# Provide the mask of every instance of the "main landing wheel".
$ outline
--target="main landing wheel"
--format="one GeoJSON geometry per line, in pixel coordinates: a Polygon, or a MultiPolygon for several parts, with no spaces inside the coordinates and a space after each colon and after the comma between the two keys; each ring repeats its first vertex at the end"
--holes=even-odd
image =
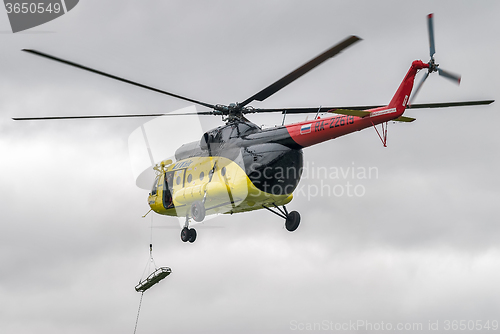
{"type": "Polygon", "coordinates": [[[190,229],[186,227],[184,227],[181,231],[181,240],[184,242],[188,242],[192,243],[196,240],[197,234],[196,230],[194,229],[190,229]]]}
{"type": "Polygon", "coordinates": [[[189,239],[190,230],[186,227],[184,227],[181,231],[181,239],[184,243],[185,242],[189,241],[190,237],[189,239]]]}
{"type": "Polygon", "coordinates": [[[287,230],[291,232],[295,231],[298,227],[300,223],[301,218],[299,213],[297,211],[293,211],[289,213],[288,212],[285,206],[283,206],[283,210],[279,208],[276,204],[272,204],[279,212],[275,211],[272,209],[263,204],[262,207],[275,214],[285,219],[285,226],[287,230]]]}
{"type": "Polygon", "coordinates": [[[191,208],[191,216],[196,222],[200,222],[204,220],[206,212],[203,203],[199,202],[200,201],[196,201],[192,203],[191,208]]]}
{"type": "Polygon", "coordinates": [[[194,229],[189,229],[189,234],[188,232],[189,238],[188,242],[192,243],[196,240],[197,234],[196,230],[194,229]]]}
{"type": "Polygon", "coordinates": [[[300,223],[300,219],[301,219],[300,215],[297,211],[293,211],[288,214],[285,222],[285,226],[287,230],[291,232],[295,231],[298,227],[300,223]]]}

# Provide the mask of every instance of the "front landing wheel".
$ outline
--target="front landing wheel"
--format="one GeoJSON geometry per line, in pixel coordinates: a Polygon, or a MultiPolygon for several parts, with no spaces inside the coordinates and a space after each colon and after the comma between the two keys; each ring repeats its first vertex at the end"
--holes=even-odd
{"type": "Polygon", "coordinates": [[[300,219],[301,219],[300,215],[297,211],[293,211],[288,214],[285,222],[285,226],[287,230],[291,232],[295,231],[298,227],[300,223],[300,219]]]}
{"type": "Polygon", "coordinates": [[[190,230],[186,227],[184,227],[181,231],[181,240],[184,242],[186,242],[190,240],[190,230]]]}
{"type": "Polygon", "coordinates": [[[189,234],[188,232],[189,238],[188,242],[192,243],[196,240],[197,234],[196,230],[194,229],[189,229],[189,234]]]}

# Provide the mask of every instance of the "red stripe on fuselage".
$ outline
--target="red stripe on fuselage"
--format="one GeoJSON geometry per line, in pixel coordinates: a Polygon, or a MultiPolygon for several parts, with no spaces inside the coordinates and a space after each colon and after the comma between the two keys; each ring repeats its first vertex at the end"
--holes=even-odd
{"type": "Polygon", "coordinates": [[[286,128],[292,139],[298,144],[303,147],[309,146],[354,132],[397,118],[403,114],[404,108],[399,111],[395,108],[384,107],[370,110],[371,114],[364,117],[349,116],[345,115],[340,115],[324,118],[319,118],[312,121],[308,121],[287,125],[286,128]],[[301,127],[310,123],[311,129],[309,133],[301,133],[301,127]]]}

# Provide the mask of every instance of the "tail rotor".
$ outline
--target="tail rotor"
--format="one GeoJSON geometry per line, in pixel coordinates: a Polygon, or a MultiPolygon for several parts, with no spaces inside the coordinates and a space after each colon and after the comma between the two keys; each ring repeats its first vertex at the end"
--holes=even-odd
{"type": "Polygon", "coordinates": [[[441,69],[435,60],[434,55],[436,51],[435,47],[434,30],[433,17],[432,13],[427,16],[429,43],[430,56],[429,67],[427,72],[414,91],[413,95],[410,100],[410,105],[414,100],[422,86],[427,79],[429,75],[434,72],[438,72],[439,75],[452,81],[460,85],[461,76],[446,71],[441,69]]]}

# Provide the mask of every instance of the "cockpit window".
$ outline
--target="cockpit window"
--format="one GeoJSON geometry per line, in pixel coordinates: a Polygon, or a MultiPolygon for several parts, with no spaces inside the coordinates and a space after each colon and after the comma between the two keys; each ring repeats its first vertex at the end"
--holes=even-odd
{"type": "Polygon", "coordinates": [[[159,176],[157,176],[152,187],[151,195],[153,195],[153,196],[157,194],[157,190],[159,178],[159,176]]]}
{"type": "Polygon", "coordinates": [[[217,128],[216,130],[211,132],[210,134],[209,141],[211,143],[220,143],[222,140],[221,133],[217,128]]]}
{"type": "Polygon", "coordinates": [[[166,173],[165,174],[165,182],[166,186],[165,189],[169,189],[169,191],[172,191],[173,187],[173,176],[174,172],[168,172],[166,173]]]}
{"type": "Polygon", "coordinates": [[[259,129],[258,127],[250,123],[237,123],[233,125],[233,130],[231,134],[231,138],[242,136],[247,134],[252,133],[259,129]]]}
{"type": "Polygon", "coordinates": [[[229,139],[236,138],[252,133],[260,131],[260,128],[256,125],[252,123],[248,122],[235,122],[225,125],[226,126],[221,126],[204,134],[200,140],[199,145],[203,150],[207,150],[209,148],[213,149],[222,148],[229,139]]]}

